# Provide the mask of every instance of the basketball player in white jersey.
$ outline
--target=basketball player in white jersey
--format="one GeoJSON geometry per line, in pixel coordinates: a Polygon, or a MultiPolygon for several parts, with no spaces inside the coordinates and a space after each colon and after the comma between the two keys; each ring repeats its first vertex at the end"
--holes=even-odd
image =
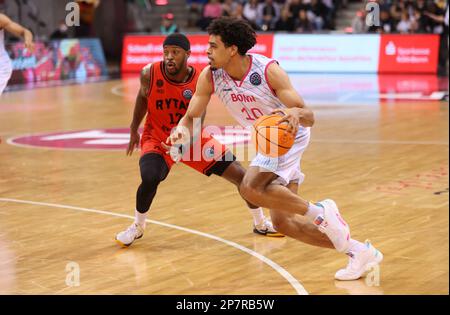
{"type": "Polygon", "coordinates": [[[25,47],[31,51],[35,50],[34,49],[33,36],[31,32],[27,29],[20,25],[14,22],[8,17],[5,15],[0,13],[0,97],[5,88],[9,79],[10,79],[12,72],[12,66],[10,58],[5,49],[5,36],[4,32],[7,31],[12,34],[18,37],[22,37],[24,40],[25,47]]]}
{"type": "MultiPolygon", "coordinates": [[[[259,206],[271,209],[271,215],[274,226],[281,233],[312,245],[331,248],[348,255],[350,259],[347,267],[338,271],[334,277],[339,280],[355,280],[361,277],[367,269],[381,262],[383,255],[368,242],[362,243],[350,238],[350,229],[340,214],[338,208],[333,200],[327,199],[314,204],[300,198],[297,194],[298,185],[302,182],[304,177],[300,169],[301,157],[309,142],[310,128],[314,122],[313,112],[304,103],[291,84],[288,76],[276,61],[257,54],[246,54],[256,43],[256,34],[247,22],[232,18],[217,18],[208,27],[209,45],[207,52],[210,63],[201,73],[197,83],[197,87],[186,114],[168,139],[169,144],[187,143],[185,128],[192,132],[194,118],[200,118],[205,111],[212,94],[216,93],[223,102],[232,116],[243,126],[250,127],[258,117],[276,112],[284,114],[281,122],[288,123],[288,131],[295,135],[294,145],[286,154],[278,158],[270,158],[258,153],[252,161],[240,186],[240,192],[243,198],[259,206]]],[[[196,119],[196,124],[202,120],[196,119]]]]}

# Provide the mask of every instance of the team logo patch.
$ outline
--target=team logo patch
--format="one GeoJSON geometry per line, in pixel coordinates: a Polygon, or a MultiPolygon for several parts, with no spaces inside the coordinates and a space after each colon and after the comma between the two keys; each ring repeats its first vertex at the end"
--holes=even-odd
{"type": "Polygon", "coordinates": [[[214,157],[214,147],[207,147],[204,152],[205,152],[205,157],[209,159],[215,158],[214,157]]]}
{"type": "MultiPolygon", "coordinates": [[[[102,129],[76,130],[72,131],[25,135],[14,137],[7,140],[7,144],[31,148],[35,147],[64,150],[108,150],[124,152],[128,145],[130,128],[115,128],[113,129],[102,129]]],[[[245,144],[250,142],[251,132],[239,126],[233,127],[229,127],[205,126],[205,132],[209,134],[214,133],[214,137],[224,145],[237,144],[245,144]]],[[[214,147],[207,146],[205,150],[205,156],[209,156],[214,157],[214,147]]],[[[143,128],[138,131],[142,134],[143,128]]]]}
{"type": "Polygon", "coordinates": [[[260,85],[262,81],[261,76],[257,73],[255,72],[250,75],[250,80],[251,84],[255,85],[256,86],[260,85]]]}
{"type": "Polygon", "coordinates": [[[187,89],[183,91],[183,97],[187,99],[188,100],[190,100],[192,98],[193,94],[192,90],[188,89],[187,89]]]}
{"type": "Polygon", "coordinates": [[[159,79],[158,79],[156,83],[157,87],[161,88],[163,86],[164,82],[163,80],[159,79]]]}

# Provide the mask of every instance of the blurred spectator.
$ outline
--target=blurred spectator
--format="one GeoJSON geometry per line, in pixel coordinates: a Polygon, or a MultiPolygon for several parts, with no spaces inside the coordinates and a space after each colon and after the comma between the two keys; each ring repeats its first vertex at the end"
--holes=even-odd
{"type": "Polygon", "coordinates": [[[194,27],[202,17],[203,6],[209,1],[205,0],[187,0],[188,11],[188,15],[187,22],[188,20],[187,26],[190,27],[194,27]]]}
{"type": "Polygon", "coordinates": [[[75,28],[75,36],[79,38],[82,37],[90,37],[94,36],[93,31],[93,25],[95,16],[95,12],[100,3],[100,0],[77,0],[80,10],[80,25],[75,28]]]}
{"type": "Polygon", "coordinates": [[[223,4],[222,5],[222,15],[225,16],[230,16],[230,17],[235,15],[236,9],[239,4],[236,1],[232,0],[225,0],[223,4]]]}
{"type": "Polygon", "coordinates": [[[296,19],[299,15],[299,11],[302,10],[308,10],[309,7],[305,4],[304,5],[303,0],[291,0],[290,4],[289,5],[289,10],[291,14],[291,16],[295,18],[296,19]]]}
{"type": "Polygon", "coordinates": [[[284,6],[281,12],[281,14],[280,19],[276,22],[275,29],[277,31],[285,31],[290,32],[294,31],[294,20],[291,15],[289,8],[289,6],[284,6]]]}
{"type": "Polygon", "coordinates": [[[178,28],[177,24],[174,23],[174,16],[172,13],[168,13],[164,15],[163,15],[161,24],[160,29],[161,34],[168,35],[170,34],[179,32],[179,28],[178,28]]]}
{"type": "Polygon", "coordinates": [[[308,16],[311,21],[313,25],[315,30],[322,30],[324,26],[325,22],[325,18],[324,18],[327,14],[327,10],[323,3],[321,1],[317,0],[311,0],[310,5],[310,10],[308,16]]]}
{"type": "Polygon", "coordinates": [[[69,37],[68,34],[68,28],[64,20],[62,20],[59,25],[57,29],[50,35],[50,39],[64,39],[69,37]]]}
{"type": "Polygon", "coordinates": [[[401,19],[399,23],[397,24],[396,28],[399,33],[404,33],[402,34],[411,33],[414,29],[414,24],[412,20],[410,19],[409,14],[406,10],[404,10],[401,15],[401,19]]]}
{"type": "Polygon", "coordinates": [[[209,0],[207,4],[205,6],[204,5],[202,18],[200,20],[197,24],[202,30],[206,30],[207,26],[208,27],[212,20],[221,16],[222,16],[222,6],[219,0],[209,0]]]}
{"type": "Polygon", "coordinates": [[[308,18],[307,11],[305,10],[301,10],[300,9],[298,18],[295,23],[295,28],[296,32],[310,32],[313,30],[313,26],[311,22],[308,18]]]}
{"type": "Polygon", "coordinates": [[[323,16],[325,23],[324,28],[328,29],[333,30],[335,29],[334,20],[336,16],[336,7],[335,2],[338,2],[335,0],[321,0],[322,3],[324,8],[323,16]]]}
{"type": "Polygon", "coordinates": [[[258,0],[250,0],[244,5],[243,14],[245,18],[245,19],[252,23],[254,24],[252,25],[258,25],[258,21],[260,17],[259,15],[258,4],[258,0]]]}
{"type": "Polygon", "coordinates": [[[233,13],[232,17],[234,17],[240,19],[245,19],[245,18],[243,14],[243,5],[241,3],[237,3],[236,6],[235,11],[233,13]]]}
{"type": "Polygon", "coordinates": [[[365,19],[365,11],[361,10],[359,11],[357,11],[356,15],[352,21],[352,32],[356,34],[365,33],[367,30],[365,19]]]}
{"type": "Polygon", "coordinates": [[[394,31],[395,30],[393,21],[388,10],[382,10],[380,13],[380,26],[379,31],[382,33],[390,33],[394,31]]]}
{"type": "Polygon", "coordinates": [[[278,15],[278,10],[277,6],[273,3],[273,0],[266,0],[264,4],[261,5],[261,11],[260,15],[262,16],[262,20],[259,26],[260,26],[261,30],[263,31],[274,30],[276,22],[278,19],[279,13],[278,15]]]}
{"type": "Polygon", "coordinates": [[[447,3],[445,10],[436,5],[436,8],[432,9],[433,13],[431,12],[425,11],[424,14],[425,15],[436,24],[440,26],[439,29],[436,25],[433,29],[434,33],[440,34],[439,54],[438,69],[438,74],[443,76],[448,75],[448,53],[449,19],[449,6],[447,3]]]}

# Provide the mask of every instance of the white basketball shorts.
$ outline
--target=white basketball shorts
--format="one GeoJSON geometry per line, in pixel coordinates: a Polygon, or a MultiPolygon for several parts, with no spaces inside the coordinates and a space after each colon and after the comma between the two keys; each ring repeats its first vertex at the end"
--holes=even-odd
{"type": "Polygon", "coordinates": [[[260,167],[262,172],[271,172],[279,176],[271,183],[284,185],[285,186],[292,182],[296,182],[300,185],[304,179],[304,175],[301,171],[300,162],[301,162],[301,158],[309,143],[310,137],[310,128],[300,128],[298,132],[293,146],[286,154],[276,158],[269,157],[259,153],[255,157],[249,165],[252,166],[260,167]]]}

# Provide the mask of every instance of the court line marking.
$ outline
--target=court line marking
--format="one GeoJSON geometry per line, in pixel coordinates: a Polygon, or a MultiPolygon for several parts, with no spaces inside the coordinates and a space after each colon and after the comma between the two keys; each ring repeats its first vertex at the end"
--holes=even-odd
{"type": "MultiPolygon", "coordinates": [[[[390,140],[361,140],[339,139],[316,139],[312,138],[309,143],[317,143],[340,144],[366,144],[395,145],[436,145],[449,146],[449,142],[441,141],[412,141],[390,140]]],[[[14,142],[18,138],[48,134],[44,133],[24,134],[7,138],[6,141],[9,145],[25,148],[45,149],[56,150],[79,151],[90,151],[94,152],[105,151],[121,151],[125,152],[126,147],[118,149],[106,148],[101,149],[97,148],[69,148],[61,147],[41,146],[26,144],[21,144],[14,142]]],[[[236,144],[235,147],[249,145],[248,144],[236,144]]]]}
{"type": "MultiPolygon", "coordinates": [[[[290,285],[294,288],[298,295],[308,295],[308,293],[302,285],[286,270],[268,258],[252,250],[234,242],[226,240],[217,236],[210,234],[187,228],[154,220],[146,219],[146,222],[170,228],[201,236],[215,240],[235,248],[244,252],[260,260],[268,265],[288,281],[290,285]]],[[[133,216],[123,214],[100,210],[78,207],[59,204],[14,199],[6,198],[0,198],[0,201],[20,203],[34,205],[46,206],[56,208],[61,208],[84,212],[108,215],[125,218],[134,219],[133,216]]]]}
{"type": "Polygon", "coordinates": [[[123,93],[119,91],[122,90],[126,87],[122,84],[118,84],[120,85],[117,85],[111,88],[111,93],[115,95],[120,97],[124,97],[126,95],[123,93]]]}

